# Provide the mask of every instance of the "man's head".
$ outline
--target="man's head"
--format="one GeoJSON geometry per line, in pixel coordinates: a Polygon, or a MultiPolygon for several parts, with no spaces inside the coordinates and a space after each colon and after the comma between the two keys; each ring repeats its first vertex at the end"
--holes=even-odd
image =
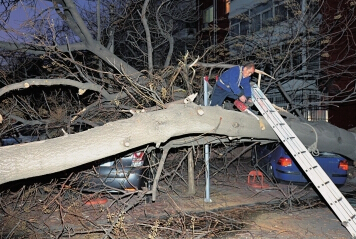
{"type": "Polygon", "coordinates": [[[255,71],[255,67],[254,63],[249,63],[243,66],[242,74],[244,78],[247,77],[251,76],[255,71]]]}

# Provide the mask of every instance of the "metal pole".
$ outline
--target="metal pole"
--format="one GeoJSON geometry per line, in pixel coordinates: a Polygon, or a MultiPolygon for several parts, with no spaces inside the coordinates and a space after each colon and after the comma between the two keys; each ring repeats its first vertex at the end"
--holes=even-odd
{"type": "MultiPolygon", "coordinates": [[[[206,193],[204,201],[207,202],[212,202],[212,200],[210,198],[210,184],[209,165],[209,146],[207,143],[204,148],[205,152],[204,151],[205,159],[205,163],[206,169],[205,173],[206,179],[206,193]]],[[[204,104],[205,106],[209,106],[210,105],[208,101],[208,76],[205,76],[204,79],[204,104]]]]}

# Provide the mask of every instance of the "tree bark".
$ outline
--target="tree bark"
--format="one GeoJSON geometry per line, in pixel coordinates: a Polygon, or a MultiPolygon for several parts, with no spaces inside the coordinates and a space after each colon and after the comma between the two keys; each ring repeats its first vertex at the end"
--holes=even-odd
{"type": "Polygon", "coordinates": [[[194,172],[194,167],[193,154],[193,150],[192,146],[189,150],[187,163],[188,165],[188,195],[194,195],[196,193],[195,189],[194,172]]]}
{"type": "MultiPolygon", "coordinates": [[[[260,129],[259,122],[253,117],[246,113],[229,110],[225,110],[220,107],[202,106],[191,103],[185,104],[172,104],[166,109],[153,112],[136,114],[131,118],[108,123],[103,126],[98,127],[79,133],[60,137],[48,140],[18,145],[0,147],[0,184],[16,180],[53,173],[68,169],[106,157],[149,145],[156,147],[162,147],[166,144],[173,145],[169,147],[183,147],[188,145],[207,144],[214,140],[221,141],[220,137],[238,142],[244,142],[265,141],[278,140],[277,136],[265,120],[261,119],[266,127],[265,131],[260,129]]],[[[354,160],[356,159],[356,134],[343,130],[325,122],[313,123],[305,123],[294,118],[285,120],[301,140],[307,147],[311,145],[318,139],[317,148],[321,151],[335,152],[354,160]]]]}
{"type": "Polygon", "coordinates": [[[149,26],[148,25],[148,21],[146,17],[146,13],[149,2],[149,0],[145,0],[145,1],[142,8],[141,17],[142,24],[143,24],[146,36],[147,52],[148,67],[148,71],[151,77],[153,70],[153,50],[152,43],[149,26]]]}

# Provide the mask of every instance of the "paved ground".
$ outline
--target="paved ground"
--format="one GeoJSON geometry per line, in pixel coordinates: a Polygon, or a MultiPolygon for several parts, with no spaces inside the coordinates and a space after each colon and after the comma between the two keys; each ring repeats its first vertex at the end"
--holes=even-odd
{"type": "MultiPolygon", "coordinates": [[[[210,197],[211,202],[206,202],[205,189],[203,180],[201,185],[197,185],[197,193],[193,196],[187,196],[185,188],[175,188],[175,193],[161,193],[155,203],[142,205],[134,209],[132,213],[138,217],[168,217],[183,212],[187,214],[201,212],[214,212],[221,215],[229,214],[231,209],[245,211],[243,220],[245,225],[243,229],[224,233],[222,238],[351,238],[351,235],[346,228],[342,226],[339,220],[333,213],[324,203],[317,200],[319,198],[312,187],[295,186],[283,184],[271,185],[265,188],[259,188],[247,183],[248,175],[242,175],[234,182],[217,182],[212,179],[210,190],[210,197]],[[313,209],[305,209],[312,205],[313,209]],[[262,208],[256,212],[255,208],[262,208]],[[255,211],[251,213],[251,207],[255,211]]],[[[349,196],[353,195],[356,187],[355,183],[350,181],[344,186],[340,190],[349,196]]]]}
{"type": "Polygon", "coordinates": [[[256,226],[260,227],[261,231],[253,232],[255,238],[350,238],[351,234],[341,225],[339,220],[335,216],[328,208],[318,208],[316,209],[311,209],[282,214],[273,212],[259,215],[255,220],[256,226]]]}
{"type": "MultiPolygon", "coordinates": [[[[0,238],[43,238],[41,232],[51,231],[58,238],[62,235],[76,231],[75,235],[69,237],[74,238],[103,238],[103,227],[107,230],[111,227],[118,231],[118,238],[149,238],[171,238],[166,236],[174,234],[174,230],[181,230],[178,234],[182,238],[270,238],[351,238],[351,234],[341,224],[339,220],[327,206],[321,201],[312,187],[299,186],[282,184],[273,184],[264,179],[264,188],[257,184],[253,184],[253,177],[248,177],[250,170],[248,163],[244,164],[240,162],[237,166],[230,167],[226,172],[212,175],[210,182],[210,194],[208,198],[205,194],[205,182],[203,169],[196,185],[196,193],[192,196],[187,196],[187,187],[183,185],[182,180],[175,179],[169,188],[164,189],[164,183],[160,183],[161,189],[156,202],[139,204],[121,217],[120,208],[123,204],[118,204],[113,200],[114,196],[104,204],[98,205],[84,205],[72,194],[62,198],[62,205],[63,211],[59,210],[55,206],[54,200],[42,199],[36,194],[36,200],[31,202],[37,206],[46,205],[38,210],[29,210],[26,205],[19,202],[2,202],[7,211],[6,221],[1,219],[6,215],[0,211],[0,238]],[[4,228],[12,229],[16,236],[9,237],[4,228]],[[151,235],[156,221],[160,223],[155,235],[151,235]],[[90,236],[84,237],[80,232],[85,230],[90,231],[90,236]],[[177,223],[172,227],[168,226],[169,223],[177,223]],[[101,230],[99,234],[91,233],[101,230]],[[183,234],[187,232],[193,233],[190,235],[183,234]],[[192,230],[192,226],[196,227],[196,231],[192,230]],[[38,231],[35,235],[33,228],[38,231]],[[52,206],[56,210],[51,210],[52,206]]],[[[355,178],[340,189],[349,200],[354,207],[356,186],[355,178]]]]}

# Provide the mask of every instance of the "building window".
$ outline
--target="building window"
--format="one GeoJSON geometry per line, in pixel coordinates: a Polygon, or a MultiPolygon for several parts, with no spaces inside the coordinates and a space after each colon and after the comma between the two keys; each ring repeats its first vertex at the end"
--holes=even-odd
{"type": "Polygon", "coordinates": [[[275,6],[275,18],[277,22],[285,21],[285,20],[294,18],[294,17],[298,16],[301,12],[301,0],[293,0],[291,1],[286,1],[280,4],[275,6]]]}
{"type": "Polygon", "coordinates": [[[247,22],[240,22],[240,35],[247,35],[249,30],[249,23],[247,22]]]}
{"type": "Polygon", "coordinates": [[[300,55],[296,55],[295,57],[294,55],[292,60],[293,66],[293,70],[296,71],[302,70],[302,56],[300,55]]]}
{"type": "Polygon", "coordinates": [[[230,35],[232,36],[243,35],[247,35],[249,28],[249,11],[247,11],[231,19],[231,24],[230,35]]]}
{"type": "Polygon", "coordinates": [[[283,96],[276,96],[274,97],[273,98],[273,103],[281,107],[285,106],[286,104],[287,106],[287,102],[283,96]]]}
{"type": "Polygon", "coordinates": [[[238,23],[236,24],[231,26],[230,35],[232,36],[236,36],[240,35],[240,23],[238,23]]]}
{"type": "Polygon", "coordinates": [[[259,31],[261,28],[261,22],[260,15],[257,15],[253,17],[252,20],[251,27],[251,31],[254,32],[259,31]]]}
{"type": "Polygon", "coordinates": [[[322,95],[320,95],[320,92],[314,91],[310,91],[308,92],[304,92],[304,98],[303,103],[304,105],[308,105],[307,107],[303,109],[303,114],[305,118],[309,121],[328,121],[328,109],[320,103],[319,103],[315,105],[315,103],[319,101],[320,102],[322,98],[322,95]],[[309,105],[309,103],[314,103],[314,105],[309,105]]]}
{"type": "MultiPolygon", "coordinates": [[[[250,22],[250,28],[251,32],[255,32],[259,31],[264,27],[269,27],[272,23],[276,23],[284,21],[288,19],[291,19],[297,16],[301,13],[301,0],[290,0],[286,1],[280,0],[267,0],[262,3],[255,6],[249,10],[242,14],[237,16],[237,18],[231,23],[232,27],[238,21],[238,19],[250,22]],[[243,19],[242,16],[246,14],[245,18],[247,18],[250,20],[243,19]]],[[[244,28],[240,23],[240,35],[247,34],[247,30],[248,28],[244,26],[244,28]]],[[[233,0],[225,0],[228,2],[233,0]]]]}
{"type": "Polygon", "coordinates": [[[310,108],[306,111],[308,112],[304,112],[304,117],[309,121],[324,121],[328,122],[328,110],[323,107],[318,106],[314,106],[312,107],[308,107],[310,108]]]}
{"type": "Polygon", "coordinates": [[[265,27],[270,25],[273,17],[272,9],[270,9],[262,13],[262,27],[265,27]]]}
{"type": "Polygon", "coordinates": [[[259,14],[267,10],[272,8],[272,4],[273,5],[271,0],[268,0],[263,3],[256,5],[252,8],[250,9],[251,13],[251,15],[254,15],[259,14]]]}
{"type": "Polygon", "coordinates": [[[213,21],[213,6],[210,6],[210,7],[204,10],[203,15],[203,22],[204,26],[206,25],[207,27],[208,23],[214,22],[213,21]]]}
{"type": "Polygon", "coordinates": [[[310,59],[307,66],[308,69],[319,69],[320,67],[320,47],[317,43],[314,47],[308,47],[306,50],[308,54],[308,56],[306,57],[310,58],[310,59]]]}
{"type": "Polygon", "coordinates": [[[275,18],[277,22],[285,21],[287,18],[287,9],[286,9],[284,4],[281,4],[275,7],[275,18]]]}
{"type": "Polygon", "coordinates": [[[292,0],[290,1],[285,1],[285,6],[287,9],[287,18],[290,19],[295,17],[301,14],[301,0],[292,0]]]}

